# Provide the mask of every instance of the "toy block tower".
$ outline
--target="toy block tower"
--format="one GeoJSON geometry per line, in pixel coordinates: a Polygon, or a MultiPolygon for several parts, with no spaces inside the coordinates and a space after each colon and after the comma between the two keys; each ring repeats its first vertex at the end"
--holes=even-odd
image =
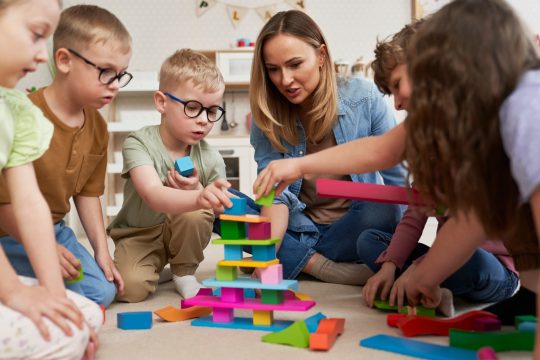
{"type": "Polygon", "coordinates": [[[232,198],[233,207],[226,210],[224,214],[220,215],[222,239],[212,240],[213,244],[224,245],[224,260],[219,261],[216,267],[216,277],[204,280],[203,285],[210,287],[220,288],[220,295],[199,295],[183,301],[184,306],[198,305],[213,308],[212,316],[205,317],[193,320],[191,325],[200,326],[276,331],[288,327],[293,321],[274,320],[274,311],[306,311],[315,305],[315,301],[305,301],[296,299],[293,293],[287,290],[297,290],[299,283],[295,280],[283,280],[282,266],[276,256],[276,244],[280,240],[276,238],[272,239],[269,219],[256,215],[246,215],[246,199],[232,198]],[[260,272],[260,279],[238,276],[238,267],[255,268],[260,272]],[[253,314],[252,318],[234,317],[234,309],[245,309],[252,310],[253,314]],[[244,289],[258,289],[261,293],[261,298],[247,298],[244,294],[244,289]],[[243,258],[243,246],[251,247],[252,257],[243,258]]]}

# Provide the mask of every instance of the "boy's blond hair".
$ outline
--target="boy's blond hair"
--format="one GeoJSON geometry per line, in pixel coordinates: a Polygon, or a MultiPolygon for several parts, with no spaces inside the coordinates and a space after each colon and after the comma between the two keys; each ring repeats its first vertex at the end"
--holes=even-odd
{"type": "Polygon", "coordinates": [[[375,50],[375,60],[371,63],[371,67],[374,73],[374,81],[380,91],[387,95],[391,94],[389,87],[388,81],[393,70],[399,65],[407,63],[406,50],[409,43],[414,34],[416,33],[423,20],[419,20],[404,26],[399,32],[388,38],[382,41],[377,42],[375,50]]]}
{"type": "Polygon", "coordinates": [[[159,75],[159,89],[162,91],[168,91],[180,84],[191,81],[195,87],[199,87],[205,92],[213,93],[221,90],[224,86],[224,80],[222,74],[214,63],[207,57],[203,54],[189,49],[180,49],[166,59],[161,67],[159,75]]]}
{"type": "Polygon", "coordinates": [[[55,53],[59,48],[74,49],[83,49],[91,44],[100,42],[105,43],[111,40],[118,44],[121,52],[126,53],[131,50],[131,36],[120,20],[112,13],[100,7],[92,5],[76,5],[63,10],[61,14],[58,26],[53,36],[53,48],[55,53]]]}

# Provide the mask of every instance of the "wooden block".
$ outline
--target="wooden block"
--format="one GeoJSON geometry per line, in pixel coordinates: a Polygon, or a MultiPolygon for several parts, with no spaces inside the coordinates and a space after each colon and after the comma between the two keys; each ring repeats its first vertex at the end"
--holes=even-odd
{"type": "Polygon", "coordinates": [[[218,263],[216,266],[216,279],[220,281],[232,281],[236,280],[238,276],[236,267],[224,266],[222,266],[218,263]]]}
{"type": "Polygon", "coordinates": [[[295,322],[287,328],[280,331],[268,334],[262,337],[261,340],[264,342],[288,345],[301,348],[307,348],[309,345],[309,333],[303,319],[295,322]]]}
{"type": "Polygon", "coordinates": [[[495,351],[490,347],[483,347],[477,351],[477,359],[480,360],[497,360],[497,356],[495,351]]]}
{"type": "Polygon", "coordinates": [[[294,297],[297,299],[302,300],[309,301],[313,300],[309,295],[302,293],[299,292],[293,289],[294,297]]]}
{"type": "Polygon", "coordinates": [[[220,220],[231,221],[247,223],[253,223],[270,222],[270,218],[264,217],[257,215],[247,214],[242,216],[236,215],[222,214],[219,216],[220,220]]]}
{"type": "Polygon", "coordinates": [[[225,207],[224,212],[224,214],[234,215],[238,215],[241,216],[246,214],[247,202],[248,201],[244,198],[230,198],[230,199],[232,203],[233,204],[231,208],[229,208],[225,207]]]}
{"type": "MultiPolygon", "coordinates": [[[[404,306],[401,311],[402,314],[408,314],[410,309],[416,315],[428,317],[435,317],[435,309],[429,309],[422,306],[411,307],[409,306],[404,306]]],[[[397,305],[391,306],[389,305],[388,301],[384,301],[377,298],[374,302],[374,306],[378,309],[386,311],[397,311],[397,305]]]]}
{"type": "Polygon", "coordinates": [[[144,311],[140,312],[122,312],[117,314],[117,327],[121,329],[127,330],[150,329],[152,326],[152,313],[149,311],[144,311]]]}
{"type": "Polygon", "coordinates": [[[271,223],[269,222],[263,222],[259,223],[248,223],[248,239],[253,240],[266,240],[271,238],[271,223]]]}
{"type": "Polygon", "coordinates": [[[535,322],[520,322],[517,326],[517,330],[520,331],[524,332],[522,331],[534,332],[536,331],[537,325],[535,322]]]}
{"type": "Polygon", "coordinates": [[[224,256],[225,260],[240,260],[244,257],[243,256],[242,246],[238,245],[225,245],[224,248],[224,256]]]}
{"type": "Polygon", "coordinates": [[[307,327],[310,334],[316,332],[318,327],[321,320],[327,318],[325,317],[327,316],[320,312],[318,312],[318,313],[307,318],[304,321],[307,327]]]}
{"type": "MultiPolygon", "coordinates": [[[[298,289],[298,280],[284,280],[277,284],[264,284],[258,279],[246,277],[238,277],[234,282],[228,281],[219,281],[214,278],[211,278],[203,280],[203,285],[213,287],[228,287],[232,288],[255,289],[270,289],[277,290],[298,289]]],[[[291,299],[295,299],[294,293],[291,297],[291,299]]],[[[310,298],[305,300],[311,300],[310,298]]]]}
{"type": "Polygon", "coordinates": [[[330,349],[335,342],[336,338],[344,332],[344,328],[345,318],[326,318],[320,320],[319,325],[315,333],[310,334],[310,350],[322,350],[326,351],[330,349]]]}
{"type": "Polygon", "coordinates": [[[233,317],[234,309],[230,308],[214,308],[213,311],[213,321],[216,322],[222,322],[227,323],[233,321],[234,315],[233,317]]]}
{"type": "Polygon", "coordinates": [[[535,333],[531,332],[510,331],[488,332],[480,332],[452,329],[449,331],[450,337],[449,345],[455,347],[473,350],[477,350],[483,347],[488,346],[492,347],[496,352],[512,351],[532,351],[534,347],[534,341],[535,333]]]}
{"type": "Polygon", "coordinates": [[[531,322],[536,323],[537,321],[537,320],[536,316],[532,315],[517,315],[519,316],[515,316],[515,323],[516,327],[522,322],[531,322]]]}
{"type": "Polygon", "coordinates": [[[274,239],[263,240],[259,240],[239,239],[230,240],[228,239],[216,239],[212,240],[212,244],[225,245],[239,245],[258,246],[262,246],[276,244],[281,240],[278,238],[272,238],[274,239]]]}
{"type": "Polygon", "coordinates": [[[211,296],[198,296],[185,300],[186,305],[196,305],[217,308],[228,308],[241,309],[262,310],[285,311],[295,311],[304,312],[312,308],[316,303],[313,301],[291,300],[288,299],[279,304],[265,304],[259,299],[253,299],[244,297],[244,302],[240,303],[232,303],[222,302],[219,297],[211,296]]]}
{"type": "Polygon", "coordinates": [[[262,289],[261,292],[261,303],[266,304],[279,304],[283,303],[284,299],[284,295],[282,290],[276,290],[262,289]]]}
{"type": "Polygon", "coordinates": [[[260,277],[260,279],[261,283],[266,284],[278,284],[282,282],[283,280],[283,268],[281,264],[276,264],[274,265],[269,266],[266,268],[261,268],[260,277]]]}
{"type": "Polygon", "coordinates": [[[183,321],[185,320],[197,318],[208,315],[212,313],[212,309],[208,307],[196,306],[192,306],[188,308],[180,309],[176,308],[172,306],[168,306],[157,310],[153,312],[163,320],[169,322],[183,321]]]}
{"type": "Polygon", "coordinates": [[[261,310],[254,310],[253,313],[253,324],[256,325],[265,325],[270,326],[273,322],[273,311],[261,310]]]}
{"type": "Polygon", "coordinates": [[[274,320],[271,325],[253,325],[253,318],[235,317],[232,322],[223,323],[219,323],[213,322],[211,317],[203,317],[193,320],[191,323],[192,326],[199,326],[217,328],[237,329],[256,330],[264,331],[268,332],[273,331],[278,331],[288,327],[292,324],[292,321],[286,320],[274,320]]]}
{"type": "Polygon", "coordinates": [[[268,195],[264,196],[261,197],[256,200],[255,201],[256,204],[263,206],[268,207],[272,206],[275,195],[275,189],[272,189],[268,195]]]}
{"type": "Polygon", "coordinates": [[[271,244],[273,245],[261,246],[256,246],[252,247],[252,256],[254,261],[270,261],[276,259],[276,254],[275,245],[271,244]]]}
{"type": "Polygon", "coordinates": [[[176,159],[175,164],[175,170],[180,174],[185,177],[188,177],[192,175],[194,170],[194,166],[192,160],[189,156],[187,156],[180,158],[176,159]]]}
{"type": "Polygon", "coordinates": [[[246,239],[246,229],[245,224],[241,222],[234,221],[220,220],[221,232],[221,237],[228,239],[246,239]]]}
{"type": "Polygon", "coordinates": [[[222,287],[221,290],[221,295],[220,297],[223,302],[238,303],[242,303],[244,300],[244,290],[241,288],[234,288],[222,287]]]}
{"type": "MultiPolygon", "coordinates": [[[[82,263],[80,263],[80,267],[78,270],[79,272],[77,277],[71,279],[66,281],[68,285],[69,284],[78,283],[84,279],[84,273],[82,265],[82,263]]],[[[80,262],[80,259],[79,260],[80,262]]]]}
{"type": "Polygon", "coordinates": [[[218,265],[226,267],[230,266],[231,267],[245,267],[264,268],[274,264],[278,264],[280,260],[276,259],[267,261],[256,261],[253,259],[248,257],[241,260],[232,260],[230,261],[226,260],[222,260],[218,262],[218,265]]]}
{"type": "Polygon", "coordinates": [[[496,318],[490,317],[481,317],[473,319],[473,323],[472,330],[477,331],[497,331],[501,330],[502,325],[500,320],[496,318]]]}

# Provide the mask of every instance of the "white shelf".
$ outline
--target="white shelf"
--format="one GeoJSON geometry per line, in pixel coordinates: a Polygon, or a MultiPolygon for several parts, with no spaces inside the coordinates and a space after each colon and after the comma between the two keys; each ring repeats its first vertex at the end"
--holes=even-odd
{"type": "Polygon", "coordinates": [[[106,211],[106,216],[116,216],[119,212],[121,208],[121,206],[114,206],[110,205],[112,206],[107,206],[106,211]]]}
{"type": "Polygon", "coordinates": [[[123,164],[121,163],[108,163],[107,166],[107,173],[121,174],[122,172],[123,164]]]}
{"type": "Polygon", "coordinates": [[[159,120],[155,121],[148,121],[144,122],[140,121],[127,122],[108,122],[108,131],[113,133],[128,132],[136,131],[140,129],[145,126],[154,125],[159,125],[159,120]]]}

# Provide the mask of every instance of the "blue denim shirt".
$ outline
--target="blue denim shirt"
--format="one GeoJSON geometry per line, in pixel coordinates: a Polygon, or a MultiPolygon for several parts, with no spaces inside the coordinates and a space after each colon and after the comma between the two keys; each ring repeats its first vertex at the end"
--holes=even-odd
{"type": "MultiPolygon", "coordinates": [[[[334,126],[333,131],[337,144],[343,144],[356,139],[374,135],[381,135],[396,125],[395,119],[382,95],[371,81],[355,78],[342,82],[338,88],[339,97],[338,112],[338,120],[334,126]]],[[[299,137],[298,145],[285,144],[286,152],[282,153],[274,149],[269,141],[253,121],[251,132],[250,141],[255,150],[255,160],[258,165],[257,172],[262,171],[272,160],[304,156],[306,152],[306,142],[305,133],[300,121],[298,119],[297,126],[299,137]]],[[[313,223],[303,212],[306,205],[298,199],[303,179],[299,180],[289,185],[287,189],[275,199],[275,203],[283,203],[289,207],[289,230],[300,232],[317,232],[317,228],[313,223]]],[[[378,172],[362,174],[349,174],[354,182],[376,183],[381,184],[404,186],[406,181],[405,176],[405,170],[399,165],[392,168],[378,172]]],[[[346,158],[338,161],[349,161],[346,158]]]]}

